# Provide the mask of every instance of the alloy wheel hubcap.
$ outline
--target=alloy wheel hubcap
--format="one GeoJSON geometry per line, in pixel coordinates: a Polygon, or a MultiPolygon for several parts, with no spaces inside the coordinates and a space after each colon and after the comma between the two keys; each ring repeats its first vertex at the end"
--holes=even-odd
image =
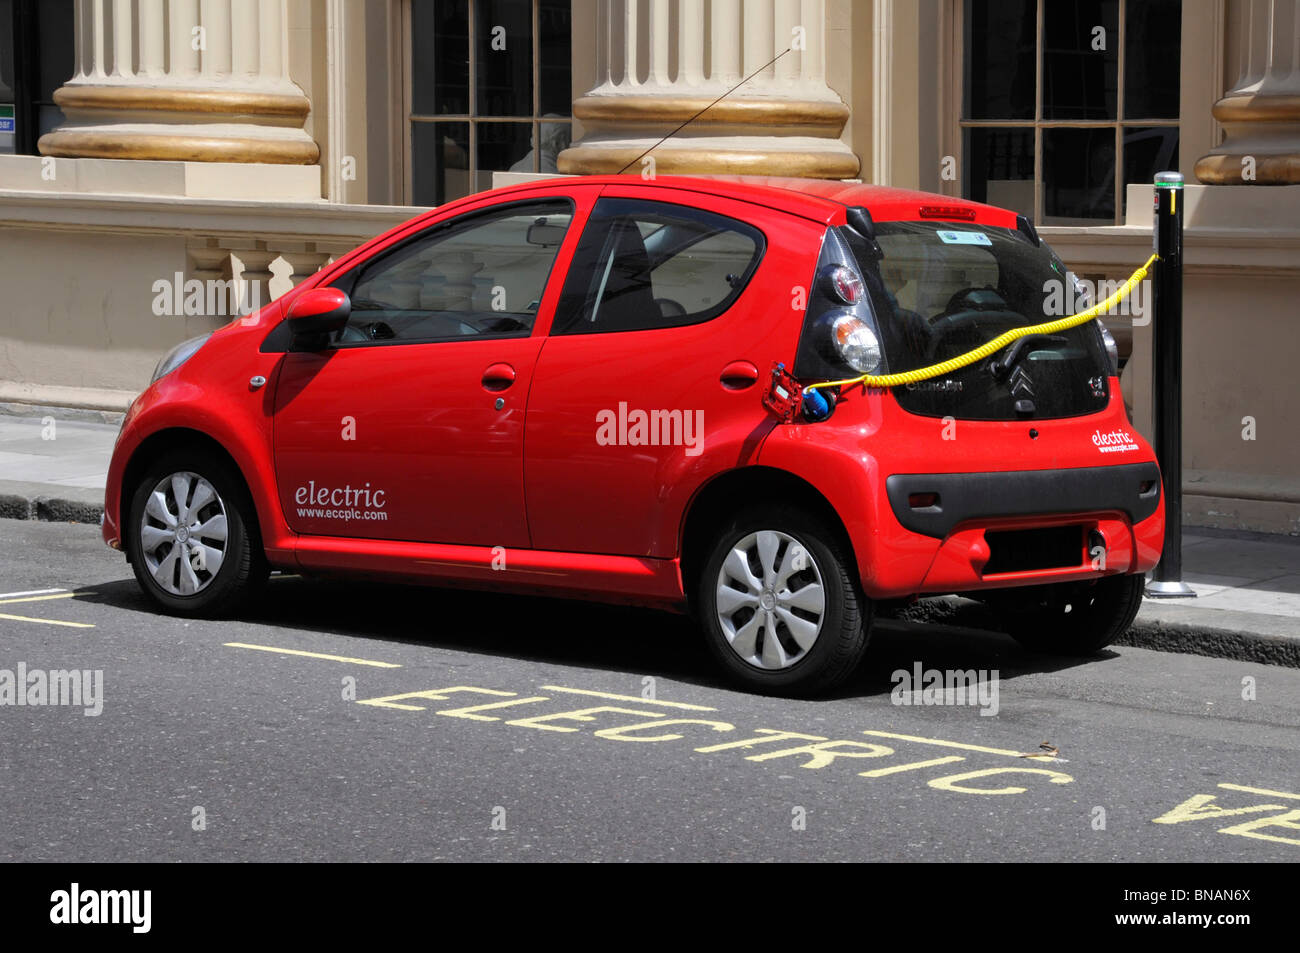
{"type": "Polygon", "coordinates": [[[802,660],[812,648],[821,631],[825,610],[825,597],[822,576],[811,554],[799,541],[781,531],[765,530],[750,534],[738,541],[725,558],[717,578],[716,609],[721,629],[731,649],[746,663],[765,670],[785,670],[802,660]]]}
{"type": "Polygon", "coordinates": [[[172,474],[160,480],[148,497],[139,525],[140,550],[147,571],[161,589],[172,595],[192,596],[206,589],[220,571],[227,551],[227,514],[223,501],[211,483],[198,474],[186,471],[172,474]]]}

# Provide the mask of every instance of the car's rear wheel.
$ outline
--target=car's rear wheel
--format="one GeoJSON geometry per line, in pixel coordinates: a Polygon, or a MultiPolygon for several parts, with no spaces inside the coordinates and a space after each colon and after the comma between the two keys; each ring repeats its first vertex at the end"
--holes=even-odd
{"type": "Polygon", "coordinates": [[[1145,581],[1141,574],[1111,576],[1089,583],[1073,583],[1005,590],[989,603],[999,612],[1008,632],[1023,646],[1031,651],[1068,656],[1091,656],[1112,643],[1130,627],[1140,607],[1145,581]]]}
{"type": "Polygon", "coordinates": [[[171,453],[152,464],[134,487],[124,534],[134,572],[143,591],[165,609],[176,614],[198,616],[226,614],[242,606],[265,580],[268,572],[257,531],[254,511],[243,482],[232,467],[212,454],[197,452],[171,453]]]}
{"type": "Polygon", "coordinates": [[[718,534],[697,581],[697,615],[711,652],[731,676],[751,690],[772,694],[813,695],[829,691],[852,673],[866,649],[872,609],[856,580],[853,562],[835,533],[819,519],[801,510],[772,506],[745,513],[730,521],[718,534]]]}

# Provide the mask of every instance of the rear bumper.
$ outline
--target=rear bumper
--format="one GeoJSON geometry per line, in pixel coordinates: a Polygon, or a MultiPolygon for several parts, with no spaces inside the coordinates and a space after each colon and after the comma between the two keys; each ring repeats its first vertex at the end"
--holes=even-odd
{"type": "Polygon", "coordinates": [[[1139,524],[1158,510],[1161,496],[1161,477],[1155,461],[1125,465],[1043,470],[972,473],[899,474],[887,477],[886,488],[891,507],[900,525],[913,532],[943,540],[959,525],[981,519],[1114,511],[1122,512],[1130,524],[1139,524]],[[912,501],[929,504],[933,498],[933,504],[913,506],[912,501]]]}
{"type": "Polygon", "coordinates": [[[929,474],[895,474],[886,480],[887,497],[895,519],[906,532],[940,541],[914,594],[934,594],[1095,579],[1107,575],[1138,573],[1151,570],[1159,559],[1164,530],[1160,471],[1154,461],[1124,465],[1051,470],[929,474]]]}

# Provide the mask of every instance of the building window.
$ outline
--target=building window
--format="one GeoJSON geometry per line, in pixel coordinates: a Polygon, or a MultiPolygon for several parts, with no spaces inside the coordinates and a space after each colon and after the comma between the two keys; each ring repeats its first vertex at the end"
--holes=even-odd
{"type": "Polygon", "coordinates": [[[38,137],[63,123],[63,114],[53,101],[53,93],[74,73],[74,20],[72,0],[0,0],[0,154],[37,154],[38,137]]]}
{"type": "Polygon", "coordinates": [[[1155,173],[1178,168],[1181,0],[964,0],[961,8],[963,57],[962,107],[959,122],[963,155],[963,195],[1024,213],[1041,225],[1107,225],[1123,223],[1127,183],[1151,183],[1155,173]]]}
{"type": "Polygon", "coordinates": [[[408,200],[417,205],[437,205],[490,187],[493,171],[556,172],[556,157],[571,140],[571,13],[569,0],[411,0],[408,18],[411,56],[408,113],[408,200]]]}

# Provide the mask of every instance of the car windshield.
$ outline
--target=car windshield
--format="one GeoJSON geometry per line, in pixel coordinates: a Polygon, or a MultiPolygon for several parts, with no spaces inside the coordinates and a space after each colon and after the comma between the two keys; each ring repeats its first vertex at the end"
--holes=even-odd
{"type": "MultiPolygon", "coordinates": [[[[871,291],[889,372],[896,373],[933,365],[963,355],[1011,329],[1048,322],[1074,313],[1073,281],[1049,246],[1033,244],[1015,229],[950,222],[883,222],[874,226],[881,257],[868,254],[864,242],[851,241],[871,291]]],[[[1094,379],[1107,374],[1104,346],[1096,326],[1090,323],[1062,332],[1028,339],[1018,361],[1039,384],[1034,389],[1038,413],[1065,416],[1094,411],[1103,396],[1094,379]]],[[[932,381],[908,386],[904,404],[919,412],[996,418],[1011,414],[1012,395],[981,371],[987,359],[932,381]]]]}

